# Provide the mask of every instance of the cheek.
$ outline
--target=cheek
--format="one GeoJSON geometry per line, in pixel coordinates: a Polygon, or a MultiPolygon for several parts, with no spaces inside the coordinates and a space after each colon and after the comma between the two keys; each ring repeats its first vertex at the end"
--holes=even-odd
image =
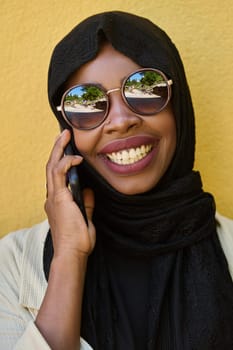
{"type": "Polygon", "coordinates": [[[158,159],[161,164],[161,166],[167,168],[169,165],[175,153],[177,141],[177,136],[175,120],[173,116],[173,115],[168,114],[170,115],[165,115],[163,119],[161,118],[158,128],[160,132],[161,140],[161,146],[158,159]]]}
{"type": "Polygon", "coordinates": [[[99,138],[99,136],[97,132],[93,130],[85,131],[74,129],[73,128],[73,132],[75,144],[80,153],[86,158],[87,157],[91,156],[95,151],[99,138]]]}
{"type": "Polygon", "coordinates": [[[151,125],[151,129],[153,129],[159,133],[162,140],[163,140],[172,147],[174,148],[176,145],[176,136],[177,138],[176,127],[175,118],[173,114],[169,109],[168,111],[160,115],[158,115],[158,119],[154,119],[154,125],[151,125]]]}
{"type": "Polygon", "coordinates": [[[174,119],[173,119],[170,124],[167,128],[167,138],[170,140],[171,148],[175,151],[177,141],[177,137],[176,126],[174,119]]]}
{"type": "Polygon", "coordinates": [[[165,137],[167,141],[168,155],[169,160],[171,160],[173,158],[175,151],[177,142],[177,138],[176,127],[174,119],[171,119],[166,128],[166,137],[165,137]]]}

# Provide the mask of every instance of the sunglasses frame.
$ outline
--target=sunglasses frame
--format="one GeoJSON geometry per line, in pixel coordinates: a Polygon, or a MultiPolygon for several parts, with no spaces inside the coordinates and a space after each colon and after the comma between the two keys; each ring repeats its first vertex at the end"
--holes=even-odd
{"type": "Polygon", "coordinates": [[[153,68],[141,68],[131,73],[125,77],[120,87],[114,88],[107,90],[99,84],[94,83],[90,83],[78,84],[71,87],[64,92],[62,96],[60,106],[57,106],[56,109],[61,112],[63,117],[68,124],[72,127],[79,130],[91,130],[96,128],[100,126],[106,119],[109,113],[110,101],[109,94],[118,91],[120,91],[123,100],[127,107],[136,114],[140,116],[150,116],[155,115],[161,112],[168,104],[171,98],[172,92],[171,86],[174,82],[172,80],[167,78],[165,74],[161,71],[157,69],[153,68]],[[165,103],[158,111],[149,113],[140,113],[135,110],[128,102],[124,92],[125,85],[128,79],[135,74],[144,71],[151,71],[155,72],[159,74],[163,77],[165,82],[167,86],[168,94],[167,99],[165,103]],[[67,117],[64,110],[64,105],[65,99],[68,93],[72,90],[79,86],[94,86],[99,88],[103,93],[105,95],[107,104],[105,113],[100,123],[99,123],[94,126],[87,128],[78,127],[72,124],[67,117]]]}

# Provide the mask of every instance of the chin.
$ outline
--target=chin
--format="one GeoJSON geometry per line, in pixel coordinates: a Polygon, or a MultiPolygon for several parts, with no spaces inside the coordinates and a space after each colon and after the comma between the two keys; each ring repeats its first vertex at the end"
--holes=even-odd
{"type": "Polygon", "coordinates": [[[123,194],[128,195],[135,195],[144,193],[150,191],[151,189],[155,187],[158,181],[154,181],[151,185],[145,180],[139,180],[132,183],[130,180],[130,184],[125,178],[120,185],[119,182],[117,185],[113,183],[110,183],[110,184],[114,189],[123,194]],[[139,187],[138,181],[142,182],[140,186],[139,187]]]}

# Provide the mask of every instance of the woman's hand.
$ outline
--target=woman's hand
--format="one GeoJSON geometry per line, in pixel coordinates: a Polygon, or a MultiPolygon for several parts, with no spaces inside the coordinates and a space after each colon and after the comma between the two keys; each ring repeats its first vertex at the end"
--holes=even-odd
{"type": "Polygon", "coordinates": [[[72,155],[63,156],[65,147],[70,140],[70,130],[64,130],[56,141],[47,164],[46,174],[47,176],[47,198],[45,204],[45,208],[51,229],[54,249],[54,257],[62,256],[64,254],[84,255],[88,256],[93,250],[95,243],[95,229],[91,220],[94,207],[94,197],[93,192],[89,189],[83,190],[84,204],[88,220],[88,227],[86,224],[80,209],[74,201],[71,193],[66,183],[67,175],[68,170],[73,166],[79,165],[82,160],[82,156],[72,155]]]}

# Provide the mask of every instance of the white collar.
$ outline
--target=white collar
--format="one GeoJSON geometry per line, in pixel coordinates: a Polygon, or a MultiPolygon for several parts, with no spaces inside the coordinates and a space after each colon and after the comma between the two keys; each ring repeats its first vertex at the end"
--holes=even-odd
{"type": "Polygon", "coordinates": [[[32,309],[39,310],[47,287],[47,282],[44,274],[43,265],[43,259],[44,243],[46,239],[47,234],[49,230],[49,225],[47,220],[27,230],[23,249],[21,265],[22,266],[21,271],[19,299],[20,304],[28,308],[32,309]]]}

